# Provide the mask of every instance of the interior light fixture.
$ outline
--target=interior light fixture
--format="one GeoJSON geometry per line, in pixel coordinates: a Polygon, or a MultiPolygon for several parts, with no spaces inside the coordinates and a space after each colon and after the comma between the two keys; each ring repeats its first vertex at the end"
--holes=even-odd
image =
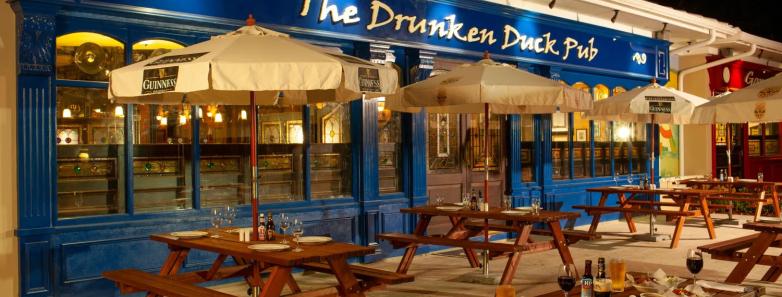
{"type": "Polygon", "coordinates": [[[161,117],[160,122],[160,126],[167,126],[168,122],[168,118],[166,117],[161,117]]]}
{"type": "Polygon", "coordinates": [[[221,113],[219,112],[217,112],[214,117],[214,121],[217,123],[221,123],[223,122],[223,118],[221,113]]]}
{"type": "Polygon", "coordinates": [[[621,140],[629,140],[631,132],[630,128],[626,126],[621,126],[617,131],[617,137],[621,140]]]}
{"type": "Polygon", "coordinates": [[[243,120],[247,120],[247,111],[243,109],[240,112],[240,119],[243,120]]]}
{"type": "Polygon", "coordinates": [[[378,112],[383,112],[385,109],[385,97],[380,97],[378,98],[377,99],[377,106],[378,112]]]}
{"type": "Polygon", "coordinates": [[[70,109],[68,108],[64,108],[62,112],[62,117],[65,118],[72,118],[72,113],[70,109]]]}
{"type": "Polygon", "coordinates": [[[180,114],[179,117],[179,124],[182,125],[186,125],[187,123],[187,116],[183,115],[185,114],[180,114]]]}
{"type": "Polygon", "coordinates": [[[122,106],[116,106],[114,112],[115,117],[124,117],[124,110],[122,106]]]}

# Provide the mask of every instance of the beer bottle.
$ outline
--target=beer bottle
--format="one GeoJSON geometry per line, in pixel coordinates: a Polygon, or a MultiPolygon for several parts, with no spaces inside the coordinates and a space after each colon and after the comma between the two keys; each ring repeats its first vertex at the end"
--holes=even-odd
{"type": "Polygon", "coordinates": [[[258,240],[263,241],[267,240],[266,239],[266,223],[265,218],[263,213],[260,213],[258,222],[259,222],[258,230],[259,236],[258,240]]]}
{"type": "Polygon", "coordinates": [[[266,235],[267,233],[266,239],[270,241],[275,240],[275,236],[274,231],[277,229],[273,220],[273,216],[271,211],[268,212],[268,217],[266,229],[266,235]]]}
{"type": "Polygon", "coordinates": [[[585,260],[585,271],[583,276],[581,280],[581,297],[592,297],[593,289],[593,277],[591,273],[591,269],[592,261],[590,260],[585,260]]]}

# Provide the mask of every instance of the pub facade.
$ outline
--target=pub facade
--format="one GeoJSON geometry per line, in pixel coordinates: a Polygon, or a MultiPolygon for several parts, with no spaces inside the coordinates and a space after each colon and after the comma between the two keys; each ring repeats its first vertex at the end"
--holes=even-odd
{"type": "MultiPolygon", "coordinates": [[[[668,42],[481,1],[369,0],[224,1],[188,1],[186,5],[173,1],[86,0],[10,1],[18,19],[18,197],[21,292],[22,296],[106,296],[118,294],[113,284],[101,278],[102,272],[126,267],[155,271],[167,253],[165,246],[148,241],[149,234],[209,227],[210,208],[227,205],[240,207],[234,225],[250,225],[249,106],[183,105],[172,106],[117,104],[108,100],[107,83],[111,70],[205,40],[240,27],[251,13],[259,24],[315,44],[397,69],[403,84],[413,83],[477,60],[488,50],[492,58],[588,91],[598,100],[656,80],[663,84],[668,78],[668,42]]],[[[260,106],[258,150],[260,208],[263,212],[284,213],[306,220],[306,234],[329,234],[337,240],[380,246],[380,253],[362,259],[369,262],[397,253],[388,245],[376,242],[375,233],[406,231],[414,226],[412,219],[400,213],[399,209],[439,200],[455,202],[483,185],[483,155],[489,154],[490,186],[488,195],[494,205],[506,194],[517,205],[528,205],[531,198],[541,198],[544,208],[571,211],[570,206],[594,202],[584,188],[637,182],[648,166],[650,126],[630,123],[590,121],[575,113],[491,117],[488,132],[477,115],[400,113],[386,109],[382,98],[341,104],[327,103],[304,106],[260,106]],[[480,142],[487,133],[492,136],[492,151],[486,153],[480,142]]],[[[210,254],[193,252],[189,257],[185,269],[203,269],[212,262],[210,254]]],[[[587,224],[586,215],[568,225],[587,224]]],[[[442,228],[447,222],[432,222],[433,228],[442,228]]]]}

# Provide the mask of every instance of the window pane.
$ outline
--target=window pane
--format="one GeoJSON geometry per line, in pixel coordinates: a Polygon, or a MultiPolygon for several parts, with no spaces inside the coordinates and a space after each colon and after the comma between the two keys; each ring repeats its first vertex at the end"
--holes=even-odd
{"type": "MultiPolygon", "coordinates": [[[[470,152],[472,164],[470,168],[474,171],[484,171],[485,163],[485,143],[486,137],[484,117],[482,114],[473,114],[469,116],[470,120],[468,129],[468,133],[470,141],[470,152]]],[[[489,171],[498,171],[498,163],[500,160],[496,157],[501,155],[501,139],[500,132],[501,120],[500,115],[492,114],[490,117],[489,127],[490,133],[489,171]]]]}
{"type": "MultiPolygon", "coordinates": [[[[202,118],[199,132],[201,144],[201,197],[203,208],[228,204],[233,205],[249,204],[251,195],[251,174],[249,149],[250,131],[249,106],[219,106],[212,105],[198,107],[202,118]]],[[[303,132],[301,107],[285,107],[263,106],[258,108],[258,156],[259,200],[264,202],[299,200],[303,198],[302,192],[303,132]]]]}
{"type": "Polygon", "coordinates": [[[778,123],[764,123],[764,137],[765,155],[775,155],[779,154],[779,142],[778,123]]]}
{"type": "Polygon", "coordinates": [[[530,182],[535,180],[535,161],[534,140],[535,136],[534,133],[535,129],[534,120],[534,116],[530,115],[521,115],[521,140],[522,141],[521,150],[522,182],[530,182]]]}
{"type": "MultiPolygon", "coordinates": [[[[597,120],[593,121],[594,139],[595,174],[598,177],[611,175],[611,165],[610,142],[611,140],[609,136],[610,131],[609,122],[597,120]]],[[[596,101],[602,100],[608,97],[610,91],[605,85],[597,84],[593,90],[593,93],[596,101]]]]}
{"type": "Polygon", "coordinates": [[[352,179],[351,168],[352,163],[350,145],[350,117],[349,104],[323,103],[310,109],[310,123],[311,129],[310,133],[311,147],[310,165],[311,175],[311,194],[313,199],[319,199],[351,196],[351,183],[352,179]]]}
{"type": "Polygon", "coordinates": [[[114,69],[124,66],[125,60],[124,45],[118,41],[110,37],[96,33],[86,32],[78,32],[60,36],[56,38],[56,71],[58,79],[98,81],[107,81],[109,72],[114,69]]]}
{"type": "Polygon", "coordinates": [[[165,54],[175,49],[183,48],[183,46],[177,43],[166,40],[154,39],[150,39],[135,43],[132,47],[132,55],[133,63],[145,60],[154,57],[165,54]]]}
{"type": "Polygon", "coordinates": [[[761,156],[761,134],[762,124],[758,123],[749,123],[749,129],[748,152],[750,156],[761,156]]]}
{"type": "Polygon", "coordinates": [[[615,167],[616,175],[624,175],[629,174],[630,154],[630,147],[633,131],[630,123],[620,122],[613,122],[614,140],[614,149],[615,167]]]}
{"type": "Polygon", "coordinates": [[[384,108],[384,101],[378,101],[378,158],[379,166],[378,173],[380,193],[402,192],[401,173],[401,114],[398,112],[393,112],[384,108]]]}
{"type": "Polygon", "coordinates": [[[58,218],[121,213],[125,213],[124,180],[124,164],[121,158],[124,154],[124,106],[111,104],[108,99],[106,90],[87,88],[57,87],[57,127],[56,136],[57,158],[58,218]]]}
{"type": "Polygon", "coordinates": [[[437,170],[440,172],[461,172],[460,164],[459,139],[460,116],[457,114],[428,114],[428,135],[427,140],[428,152],[428,169],[431,171],[437,170]]]}
{"type": "Polygon", "coordinates": [[[646,165],[649,158],[649,153],[647,150],[646,135],[646,131],[647,125],[642,123],[632,123],[633,131],[632,135],[633,143],[633,147],[632,151],[633,155],[633,174],[648,174],[648,171],[646,165]]]}
{"type": "Polygon", "coordinates": [[[589,120],[584,117],[583,113],[577,112],[573,114],[573,127],[574,131],[572,136],[574,152],[573,156],[574,160],[574,178],[581,178],[590,177],[592,164],[591,160],[590,139],[590,129],[589,120]]]}
{"type": "Polygon", "coordinates": [[[569,143],[569,136],[568,113],[554,113],[552,116],[552,171],[553,179],[568,179],[570,176],[569,143]]]}
{"type": "Polygon", "coordinates": [[[145,212],[182,209],[188,209],[192,207],[192,147],[191,143],[192,135],[192,124],[191,109],[189,105],[168,106],[156,105],[135,105],[133,122],[134,128],[133,144],[134,208],[136,212],[145,212]]]}

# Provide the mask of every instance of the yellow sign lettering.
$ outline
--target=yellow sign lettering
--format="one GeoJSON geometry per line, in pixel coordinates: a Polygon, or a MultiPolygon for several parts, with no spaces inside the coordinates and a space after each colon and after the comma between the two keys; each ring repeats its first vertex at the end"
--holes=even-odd
{"type": "Polygon", "coordinates": [[[371,8],[370,8],[372,12],[371,21],[366,27],[367,30],[372,30],[376,28],[381,27],[390,23],[393,19],[395,14],[391,7],[386,4],[376,0],[371,2],[371,8]],[[385,20],[378,22],[379,13],[381,9],[389,16],[385,20]]]}

